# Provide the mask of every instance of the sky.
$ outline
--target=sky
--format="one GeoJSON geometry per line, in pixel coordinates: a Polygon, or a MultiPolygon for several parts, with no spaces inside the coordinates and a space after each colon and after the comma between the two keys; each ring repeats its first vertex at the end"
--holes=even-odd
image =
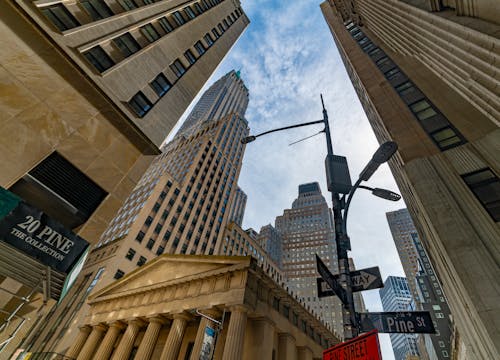
{"type": "MultiPolygon", "coordinates": [[[[279,127],[322,119],[321,93],[328,112],[335,154],[347,157],[353,183],[378,147],[377,142],[348,76],[330,32],[319,7],[320,1],[302,0],[289,1],[269,0],[242,0],[242,8],[252,22],[248,27],[194,101],[192,106],[207,87],[232,69],[241,70],[241,76],[250,91],[250,102],[246,113],[251,135],[279,127]]],[[[326,188],[324,161],[326,154],[326,147],[323,133],[289,147],[290,143],[318,132],[323,128],[321,124],[267,135],[246,146],[239,184],[248,197],[243,225],[244,229],[251,227],[258,231],[262,226],[271,223],[289,207],[298,195],[298,184],[319,181],[324,196],[331,206],[331,198],[326,188]]],[[[358,190],[349,208],[348,231],[353,249],[350,253],[358,269],[379,266],[384,281],[389,275],[405,276],[387,224],[385,213],[406,207],[403,201],[391,202],[375,197],[365,190],[358,190]]],[[[365,185],[399,191],[387,165],[383,165],[365,185]]],[[[371,311],[383,311],[377,290],[362,292],[367,308],[371,311]]],[[[395,359],[388,335],[381,333],[380,340],[384,360],[395,359]]]]}

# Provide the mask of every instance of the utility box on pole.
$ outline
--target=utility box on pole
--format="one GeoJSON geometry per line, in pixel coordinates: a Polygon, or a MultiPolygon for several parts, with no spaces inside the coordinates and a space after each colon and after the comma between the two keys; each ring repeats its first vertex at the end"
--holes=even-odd
{"type": "Polygon", "coordinates": [[[327,155],[325,160],[325,164],[327,176],[327,186],[329,191],[332,192],[342,194],[347,194],[351,191],[352,185],[349,170],[346,157],[342,156],[334,155],[327,155]]]}

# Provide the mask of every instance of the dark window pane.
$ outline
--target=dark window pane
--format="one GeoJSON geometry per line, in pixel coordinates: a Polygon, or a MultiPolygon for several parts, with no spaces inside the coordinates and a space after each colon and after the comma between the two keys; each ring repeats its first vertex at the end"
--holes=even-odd
{"type": "Polygon", "coordinates": [[[85,0],[81,1],[82,5],[92,18],[95,21],[109,17],[114,15],[110,9],[103,0],[85,0]]]}
{"type": "Polygon", "coordinates": [[[188,61],[191,65],[195,63],[196,62],[196,58],[190,50],[187,50],[184,54],[184,55],[188,61]]]}
{"type": "Polygon", "coordinates": [[[140,46],[130,33],[126,33],[117,38],[113,39],[113,42],[118,48],[125,57],[127,57],[133,54],[141,49],[141,47],[140,46]]]}
{"type": "Polygon", "coordinates": [[[500,222],[500,182],[497,176],[489,169],[481,169],[483,170],[461,176],[485,209],[496,222],[500,222]]]}
{"type": "Polygon", "coordinates": [[[168,33],[174,30],[173,26],[170,23],[166,17],[163,17],[158,20],[160,24],[165,32],[166,33],[168,33]]]}
{"type": "Polygon", "coordinates": [[[132,260],[136,253],[136,251],[131,248],[130,248],[127,253],[125,257],[129,260],[132,260]]]}
{"type": "Polygon", "coordinates": [[[166,77],[162,74],[160,74],[155,78],[151,84],[151,85],[155,91],[158,95],[158,96],[162,96],[170,89],[172,85],[171,84],[166,77]]]}
{"type": "Polygon", "coordinates": [[[151,24],[148,24],[144,26],[140,28],[140,29],[142,33],[150,43],[151,43],[159,39],[161,37],[160,36],[156,30],[151,24]]]}
{"type": "Polygon", "coordinates": [[[129,102],[130,106],[139,117],[143,117],[152,107],[151,103],[142,92],[138,92],[129,102]]]}
{"type": "Polygon", "coordinates": [[[113,61],[108,55],[100,46],[97,46],[84,53],[85,58],[100,72],[103,72],[108,69],[114,65],[113,61]]]}
{"type": "Polygon", "coordinates": [[[66,8],[63,4],[58,4],[52,6],[41,9],[41,11],[58,29],[62,31],[74,28],[80,25],[79,23],[73,16],[66,8]]]}
{"type": "Polygon", "coordinates": [[[128,10],[132,10],[138,7],[134,0],[119,0],[118,1],[123,8],[127,11],[128,10]]]}
{"type": "Polygon", "coordinates": [[[145,262],[146,264],[147,259],[145,257],[141,256],[140,257],[137,263],[138,266],[142,266],[145,262]]]}
{"type": "Polygon", "coordinates": [[[193,19],[197,16],[196,15],[190,6],[186,6],[188,7],[184,8],[184,11],[187,16],[188,19],[193,19]]]}
{"type": "Polygon", "coordinates": [[[118,269],[115,274],[114,277],[115,279],[119,279],[124,276],[124,272],[118,269]]]}
{"type": "Polygon", "coordinates": [[[177,11],[172,14],[172,15],[174,19],[178,26],[180,26],[184,24],[186,22],[179,11],[177,11]]]}
{"type": "Polygon", "coordinates": [[[202,41],[197,41],[194,46],[200,56],[204,54],[206,50],[202,43],[200,42],[202,41]]]}
{"type": "Polygon", "coordinates": [[[179,59],[176,59],[173,64],[170,65],[170,67],[174,73],[177,77],[181,77],[186,71],[186,69],[185,67],[179,59]]]}
{"type": "Polygon", "coordinates": [[[213,41],[212,37],[207,33],[204,37],[204,39],[208,47],[212,46],[214,42],[213,41]]]}

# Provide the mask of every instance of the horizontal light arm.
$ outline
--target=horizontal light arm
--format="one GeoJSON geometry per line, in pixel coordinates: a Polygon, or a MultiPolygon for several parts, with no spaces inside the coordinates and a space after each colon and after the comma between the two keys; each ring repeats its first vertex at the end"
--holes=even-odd
{"type": "Polygon", "coordinates": [[[275,129],[271,130],[255,135],[251,135],[244,138],[240,141],[244,144],[254,141],[256,138],[267,134],[284,130],[295,128],[312,125],[322,123],[324,123],[324,120],[318,120],[316,121],[298,124],[280,128],[275,129]]]}

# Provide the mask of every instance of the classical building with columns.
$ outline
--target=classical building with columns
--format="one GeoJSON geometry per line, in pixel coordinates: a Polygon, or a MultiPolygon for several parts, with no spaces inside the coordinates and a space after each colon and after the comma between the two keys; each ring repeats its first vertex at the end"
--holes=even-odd
{"type": "Polygon", "coordinates": [[[297,299],[271,279],[252,257],[233,256],[165,255],[159,257],[89,296],[90,309],[85,319],[85,324],[68,330],[78,332],[72,345],[66,352],[67,358],[82,360],[130,359],[133,355],[135,360],[158,359],[164,360],[187,359],[210,359],[213,353],[215,359],[229,360],[246,359],[269,359],[306,360],[321,359],[322,350],[339,342],[332,332],[297,299]]]}

